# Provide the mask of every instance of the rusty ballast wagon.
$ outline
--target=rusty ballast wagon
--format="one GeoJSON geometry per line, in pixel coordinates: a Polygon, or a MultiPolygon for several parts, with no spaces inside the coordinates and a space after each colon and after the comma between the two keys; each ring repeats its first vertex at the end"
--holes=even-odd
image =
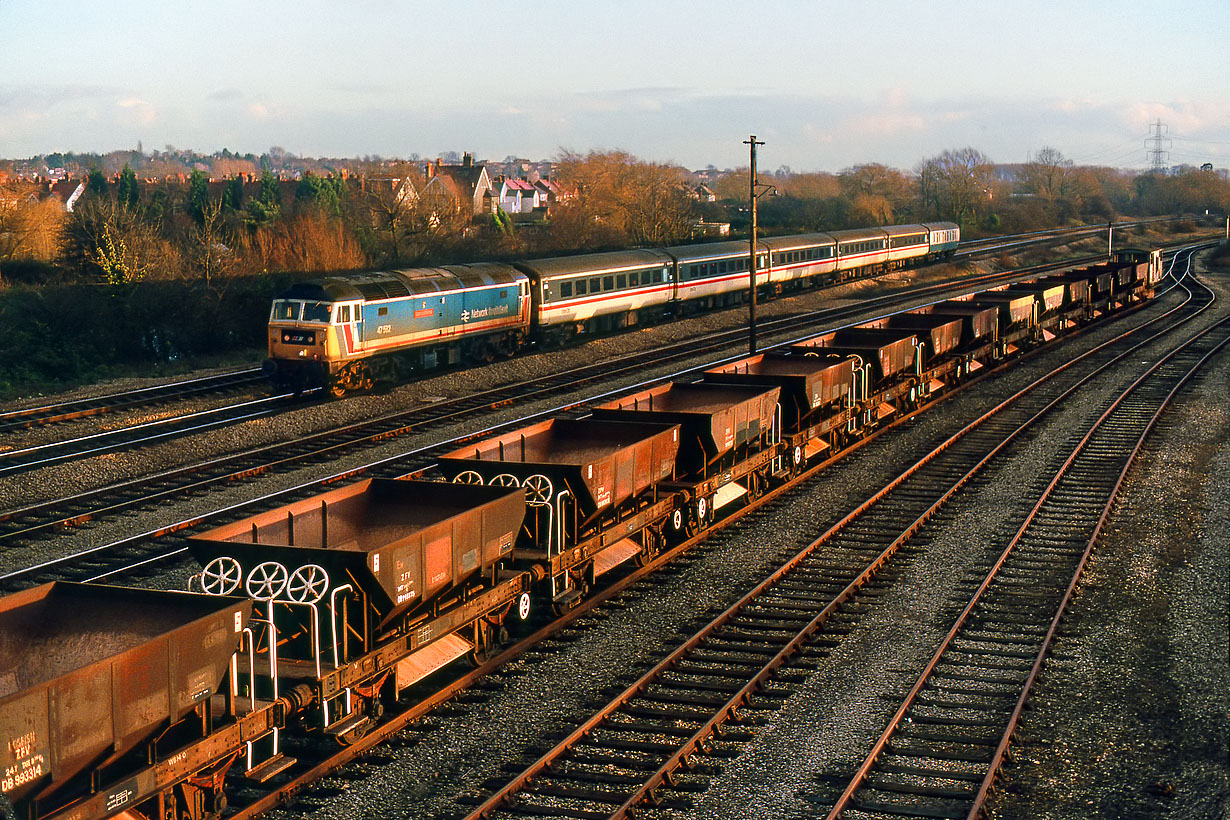
{"type": "Polygon", "coordinates": [[[857,356],[862,362],[863,373],[856,386],[864,410],[861,420],[862,426],[866,427],[897,412],[903,405],[913,403],[921,397],[923,354],[917,335],[914,331],[883,328],[848,328],[790,345],[788,349],[795,355],[824,355],[857,356]]]}
{"type": "Polygon", "coordinates": [[[860,356],[822,355],[824,350],[816,350],[817,355],[788,355],[777,353],[756,354],[706,371],[703,376],[705,382],[773,386],[780,388],[781,434],[790,469],[797,470],[816,454],[841,443],[856,417],[856,403],[860,393],[855,383],[864,373],[860,356]]]}
{"type": "Polygon", "coordinates": [[[103,816],[150,801],[177,816],[219,809],[221,776],[248,742],[276,732],[276,713],[239,696],[236,653],[248,631],[253,602],[245,599],[57,582],[5,596],[0,602],[0,799],[11,804],[17,817],[45,817],[65,811],[80,816],[103,816]]]}
{"type": "Polygon", "coordinates": [[[323,731],[343,739],[365,730],[385,684],[397,692],[465,653],[481,661],[515,602],[527,616],[521,597],[531,585],[529,574],[511,570],[513,545],[525,518],[525,497],[517,487],[479,486],[415,480],[367,479],[190,537],[190,553],[204,568],[199,577],[202,588],[212,594],[246,593],[262,603],[266,639],[258,657],[270,679],[310,687],[323,731]]]}
{"type": "Polygon", "coordinates": [[[675,476],[680,436],[679,425],[609,421],[589,417],[581,419],[550,419],[478,441],[440,457],[437,467],[452,481],[523,487],[528,506],[522,546],[514,551],[514,558],[550,574],[550,595],[554,606],[563,610],[578,601],[594,578],[635,555],[651,555],[658,547],[662,525],[674,505],[673,493],[658,493],[658,485],[675,476]]]}
{"type": "Polygon", "coordinates": [[[780,387],[764,385],[699,383],[667,383],[593,407],[593,418],[615,421],[651,422],[680,425],[680,439],[675,479],[668,487],[684,492],[688,521],[682,508],[672,522],[672,531],[683,534],[710,521],[716,511],[746,494],[757,497],[766,486],[781,428],[779,404],[780,387]]]}

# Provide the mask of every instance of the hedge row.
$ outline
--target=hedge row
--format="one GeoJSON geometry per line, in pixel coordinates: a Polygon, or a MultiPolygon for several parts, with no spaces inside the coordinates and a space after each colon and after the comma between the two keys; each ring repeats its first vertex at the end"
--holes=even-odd
{"type": "Polygon", "coordinates": [[[0,393],[54,390],[58,386],[123,374],[185,369],[197,361],[217,361],[219,357],[253,355],[265,346],[265,329],[271,299],[297,277],[289,274],[234,278],[220,295],[199,284],[181,281],[155,281],[120,287],[101,285],[53,285],[34,288],[9,288],[0,292],[0,393]]]}

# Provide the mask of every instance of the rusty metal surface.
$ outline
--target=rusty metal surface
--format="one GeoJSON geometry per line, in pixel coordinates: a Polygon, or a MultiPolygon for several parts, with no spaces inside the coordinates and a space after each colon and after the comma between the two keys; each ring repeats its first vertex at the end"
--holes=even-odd
{"type": "Polygon", "coordinates": [[[667,383],[596,406],[593,413],[594,418],[616,421],[646,421],[680,425],[681,437],[678,466],[681,474],[698,472],[730,452],[755,441],[771,429],[780,393],[780,387],[705,383],[691,384],[667,383]]]}
{"type": "Polygon", "coordinates": [[[189,537],[189,550],[202,566],[221,556],[236,560],[247,579],[259,564],[275,560],[290,572],[311,564],[325,568],[332,586],[352,579],[364,590],[385,620],[490,567],[510,553],[525,514],[525,495],[517,488],[388,479],[368,479],[189,537]]]}
{"type": "Polygon", "coordinates": [[[821,336],[822,344],[816,345],[814,339],[792,346],[792,350],[801,353],[833,353],[844,356],[857,355],[866,363],[872,364],[875,382],[880,382],[914,365],[917,342],[916,334],[907,330],[850,328],[833,333],[830,341],[821,336]]]}
{"type": "Polygon", "coordinates": [[[1038,280],[1038,285],[1049,286],[1063,286],[1065,290],[1063,305],[1069,306],[1085,305],[1089,303],[1091,294],[1091,277],[1076,272],[1063,275],[1045,277],[1038,280]]]}
{"type": "Polygon", "coordinates": [[[0,598],[0,769],[4,795],[18,806],[60,787],[89,768],[123,756],[166,727],[184,718],[216,691],[251,613],[251,600],[56,582],[0,598]]]}
{"type": "Polygon", "coordinates": [[[779,386],[783,417],[783,427],[786,434],[797,433],[811,412],[847,398],[853,381],[854,359],[835,355],[797,356],[769,353],[752,356],[705,372],[703,379],[707,382],[767,385],[779,386]]]}
{"type": "Polygon", "coordinates": [[[1002,292],[1012,294],[1032,294],[1039,303],[1039,316],[1053,312],[1063,306],[1065,298],[1065,288],[1063,283],[1046,284],[1039,282],[1028,283],[1022,282],[1010,287],[1002,292]]]}
{"type": "Polygon", "coordinates": [[[1034,306],[1037,300],[1033,293],[1008,293],[1002,290],[984,292],[976,294],[972,300],[975,305],[984,306],[995,306],[1000,310],[1001,329],[1012,325],[1032,323],[1034,316],[1034,306]]]}
{"type": "Polygon", "coordinates": [[[906,313],[895,315],[888,320],[888,328],[915,331],[926,344],[925,357],[931,359],[955,349],[961,343],[963,332],[963,318],[938,314],[923,314],[906,313]]]}
{"type": "Polygon", "coordinates": [[[451,479],[467,471],[477,473],[488,483],[499,475],[512,475],[522,482],[542,475],[551,481],[552,498],[566,488],[576,500],[585,520],[601,511],[617,506],[659,482],[672,476],[679,446],[678,424],[628,423],[587,418],[578,420],[551,419],[482,440],[441,457],[438,466],[451,479]]]}
{"type": "Polygon", "coordinates": [[[962,317],[962,345],[968,345],[981,340],[994,339],[997,334],[999,315],[999,308],[995,305],[978,305],[972,301],[958,300],[938,303],[929,311],[931,315],[962,317]]]}

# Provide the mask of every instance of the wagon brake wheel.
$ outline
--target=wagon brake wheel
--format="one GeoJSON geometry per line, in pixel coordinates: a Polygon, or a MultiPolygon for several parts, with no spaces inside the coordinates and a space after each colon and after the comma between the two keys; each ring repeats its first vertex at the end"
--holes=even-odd
{"type": "Polygon", "coordinates": [[[453,479],[453,483],[479,485],[484,483],[482,476],[474,470],[467,470],[460,473],[453,479]]]}
{"type": "Polygon", "coordinates": [[[516,487],[520,486],[519,480],[514,476],[510,474],[501,474],[492,478],[490,482],[489,482],[491,486],[503,486],[516,487]]]}
{"type": "Polygon", "coordinates": [[[329,586],[329,578],[325,568],[315,564],[309,564],[300,567],[291,575],[286,587],[286,595],[292,601],[300,603],[317,603],[327,591],[329,586]]]}
{"type": "Polygon", "coordinates": [[[211,595],[227,595],[234,591],[240,584],[242,576],[242,568],[237,560],[228,556],[220,556],[209,562],[202,571],[200,578],[203,591],[211,595]]]}
{"type": "Polygon", "coordinates": [[[277,562],[269,561],[260,564],[253,569],[249,575],[246,584],[246,589],[249,595],[255,599],[269,601],[277,597],[286,586],[288,579],[288,573],[285,567],[277,562]]]}
{"type": "Polygon", "coordinates": [[[526,502],[532,506],[542,506],[548,504],[553,494],[553,486],[549,478],[541,474],[535,474],[525,479],[523,486],[526,492],[526,502]]]}

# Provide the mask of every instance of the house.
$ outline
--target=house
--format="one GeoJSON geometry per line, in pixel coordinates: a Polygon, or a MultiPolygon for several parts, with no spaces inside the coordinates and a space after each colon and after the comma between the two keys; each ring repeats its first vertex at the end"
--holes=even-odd
{"type": "Polygon", "coordinates": [[[472,217],[493,213],[498,192],[493,192],[493,185],[484,165],[475,165],[471,154],[465,152],[461,165],[444,165],[439,159],[425,167],[426,184],[421,194],[422,198],[446,196],[456,202],[467,206],[472,217]]]}
{"type": "Polygon", "coordinates": [[[501,183],[499,198],[500,207],[508,214],[526,214],[545,205],[545,195],[538,187],[526,180],[521,179],[505,178],[501,183]]]}

